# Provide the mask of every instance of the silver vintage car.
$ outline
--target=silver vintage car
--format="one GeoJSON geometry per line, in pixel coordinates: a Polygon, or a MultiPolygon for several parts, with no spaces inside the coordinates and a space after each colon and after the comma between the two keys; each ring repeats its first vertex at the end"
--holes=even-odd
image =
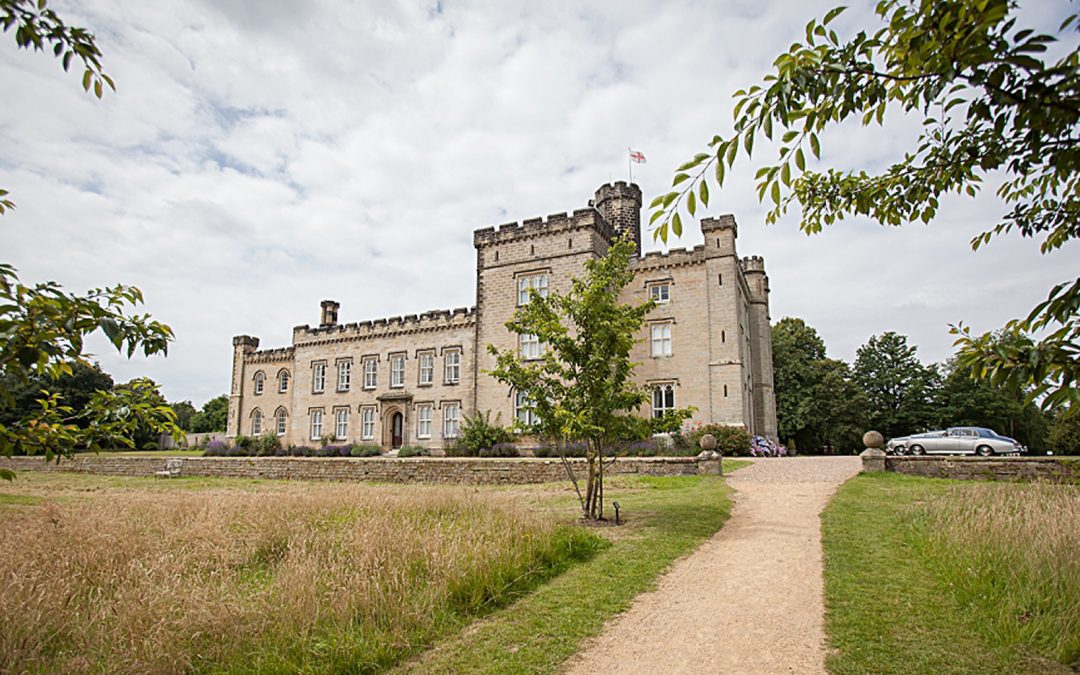
{"type": "Polygon", "coordinates": [[[990,429],[978,427],[952,427],[942,431],[935,431],[890,439],[886,446],[886,452],[890,454],[908,454],[912,455],[935,454],[975,454],[983,456],[1026,453],[1026,448],[1014,439],[1002,436],[990,429]]]}

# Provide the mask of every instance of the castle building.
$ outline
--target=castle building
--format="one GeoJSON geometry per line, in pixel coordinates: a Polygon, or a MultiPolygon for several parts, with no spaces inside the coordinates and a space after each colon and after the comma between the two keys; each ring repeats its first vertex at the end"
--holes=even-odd
{"type": "MultiPolygon", "coordinates": [[[[235,336],[227,436],[277,433],[285,444],[308,445],[330,436],[337,442],[375,443],[387,450],[411,444],[438,450],[459,435],[463,417],[487,410],[507,423],[516,418],[526,422],[532,413],[525,399],[486,373],[496,365],[486,345],[518,349],[524,358],[542,358],[542,346],[532,336],[512,334],[505,326],[517,307],[529,300],[530,292],[569,291],[573,277],[585,275],[584,262],[603,255],[616,236],[628,236],[641,249],[641,191],[637,185],[620,181],[600,187],[587,208],[475,231],[476,269],[476,306],[343,324],[338,321],[339,302],[322,301],[320,325],[294,327],[291,347],[260,350],[258,337],[235,336]]],[[[639,302],[651,297],[657,302],[632,353],[637,383],[651,391],[650,403],[642,413],[656,415],[677,407],[696,407],[691,422],[740,425],[752,433],[776,439],[777,426],[773,385],[768,280],[761,257],[737,258],[737,226],[733,215],[701,220],[704,243],[695,247],[647,254],[633,260],[634,282],[624,290],[624,302],[639,302]]]]}

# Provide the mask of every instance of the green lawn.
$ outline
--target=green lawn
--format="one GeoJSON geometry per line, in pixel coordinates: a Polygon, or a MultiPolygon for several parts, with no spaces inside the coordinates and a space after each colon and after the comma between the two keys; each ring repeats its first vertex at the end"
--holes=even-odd
{"type": "MultiPolygon", "coordinates": [[[[600,528],[600,532],[612,538],[613,545],[586,562],[577,565],[534,592],[458,634],[452,636],[399,669],[403,672],[428,673],[461,672],[517,673],[555,672],[568,657],[576,653],[583,640],[598,633],[608,619],[628,608],[635,595],[652,588],[658,575],[678,558],[690,552],[722,526],[730,514],[730,491],[718,477],[642,477],[609,479],[607,493],[619,501],[627,524],[619,528],[600,528]]],[[[565,506],[573,508],[573,502],[563,499],[565,506]]]]}
{"type": "MultiPolygon", "coordinates": [[[[1069,501],[1078,493],[1055,493],[1052,500],[1046,500],[1046,487],[925,479],[894,474],[861,474],[842,486],[822,516],[825,564],[826,628],[830,653],[826,662],[830,673],[1022,673],[1071,672],[1041,645],[1054,639],[1046,631],[1075,630],[1077,613],[1075,584],[1049,611],[1048,627],[1041,638],[1001,629],[1000,619],[1013,626],[1032,620],[1022,613],[1001,617],[999,610],[1007,605],[1003,597],[1026,595],[1036,586],[1059,587],[1069,573],[1051,570],[1040,579],[1018,577],[1016,560],[1008,560],[1019,546],[1015,541],[1005,544],[994,535],[975,532],[982,523],[992,522],[971,505],[993,509],[993,505],[1011,497],[1019,509],[1038,510],[1044,501],[1069,501]],[[961,512],[971,512],[966,524],[954,516],[961,512]]],[[[1015,539],[1039,540],[1041,523],[1055,520],[1034,518],[1035,526],[1008,528],[1015,539]]],[[[1051,527],[1061,527],[1059,518],[1051,527]]]]}

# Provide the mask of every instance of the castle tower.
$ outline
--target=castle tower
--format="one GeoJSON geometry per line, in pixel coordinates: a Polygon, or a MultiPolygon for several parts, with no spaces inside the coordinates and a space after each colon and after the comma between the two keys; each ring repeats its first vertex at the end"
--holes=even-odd
{"type": "Polygon", "coordinates": [[[611,184],[605,184],[596,191],[592,204],[618,236],[623,236],[634,242],[639,254],[641,250],[641,228],[640,215],[642,204],[642,193],[638,185],[620,180],[611,184]]]}
{"type": "Polygon", "coordinates": [[[246,335],[240,335],[233,338],[234,353],[233,357],[232,380],[229,401],[226,435],[230,437],[236,437],[240,432],[240,425],[242,402],[242,394],[245,375],[245,358],[257,349],[260,342],[258,338],[246,335]]]}
{"type": "Polygon", "coordinates": [[[773,439],[777,439],[778,427],[775,405],[774,388],[774,378],[771,345],[771,328],[768,299],[769,287],[763,259],[758,255],[742,259],[743,272],[749,291],[749,324],[748,329],[751,345],[752,388],[754,403],[754,425],[756,433],[773,439]]]}

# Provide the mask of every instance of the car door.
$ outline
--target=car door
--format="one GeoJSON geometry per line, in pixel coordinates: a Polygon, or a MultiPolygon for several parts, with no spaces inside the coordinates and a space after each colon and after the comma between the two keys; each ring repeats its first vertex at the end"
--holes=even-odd
{"type": "Polygon", "coordinates": [[[943,454],[949,454],[957,452],[959,448],[961,431],[960,429],[953,428],[947,430],[944,435],[936,439],[932,445],[928,443],[927,450],[928,453],[943,454]]]}
{"type": "Polygon", "coordinates": [[[974,454],[978,439],[978,433],[973,429],[960,429],[960,434],[957,440],[955,452],[963,454],[974,454]]]}

